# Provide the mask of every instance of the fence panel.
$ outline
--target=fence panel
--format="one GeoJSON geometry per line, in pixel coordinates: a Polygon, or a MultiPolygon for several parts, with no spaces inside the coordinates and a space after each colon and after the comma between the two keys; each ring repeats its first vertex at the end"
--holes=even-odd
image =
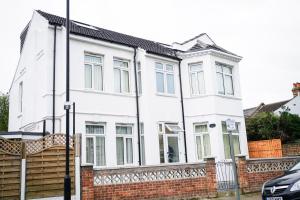
{"type": "Polygon", "coordinates": [[[4,138],[0,138],[0,199],[2,200],[19,199],[20,193],[20,176],[21,160],[22,142],[10,141],[4,138]]]}
{"type": "MultiPolygon", "coordinates": [[[[63,196],[64,188],[65,162],[65,136],[62,134],[56,134],[54,135],[49,135],[39,140],[31,141],[26,143],[26,150],[27,154],[26,161],[26,199],[39,198],[52,197],[59,196],[63,196]]],[[[74,194],[75,188],[75,158],[73,145],[73,141],[71,139],[70,152],[70,170],[72,194],[74,194]]]]}
{"type": "Polygon", "coordinates": [[[278,158],[282,157],[282,151],[281,140],[279,139],[275,139],[271,140],[266,140],[254,141],[250,141],[248,142],[249,156],[251,158],[278,158]]]}

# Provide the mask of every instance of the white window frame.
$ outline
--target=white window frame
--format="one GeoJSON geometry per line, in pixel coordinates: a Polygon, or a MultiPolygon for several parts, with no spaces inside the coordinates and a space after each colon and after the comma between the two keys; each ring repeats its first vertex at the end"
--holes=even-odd
{"type": "Polygon", "coordinates": [[[157,94],[168,95],[175,96],[176,92],[175,79],[175,66],[172,64],[159,62],[155,62],[155,73],[156,92],[157,94]],[[164,90],[163,92],[159,92],[157,89],[157,75],[156,73],[162,73],[163,75],[164,88],[162,89],[164,90]],[[172,75],[173,77],[173,81],[174,93],[169,93],[168,90],[167,75],[172,75]],[[161,64],[163,67],[163,69],[157,69],[156,66],[157,64],[161,64]],[[172,71],[167,69],[168,66],[172,67],[172,71]]]}
{"type": "MultiPolygon", "coordinates": [[[[239,153],[235,153],[235,155],[239,155],[239,154],[241,151],[240,135],[240,129],[241,123],[239,122],[235,122],[236,127],[236,131],[232,131],[232,136],[238,136],[239,146],[239,153]]],[[[224,122],[226,126],[226,121],[221,121],[221,125],[222,136],[225,135],[229,135],[229,134],[228,130],[227,132],[223,131],[223,127],[222,129],[223,125],[222,125],[224,122]]],[[[232,159],[229,157],[230,158],[226,158],[225,146],[225,142],[223,136],[222,138],[223,140],[224,158],[228,160],[232,159]]],[[[230,149],[229,150],[230,152],[230,149]]]]}
{"type": "Polygon", "coordinates": [[[144,124],[142,121],[140,124],[140,140],[141,146],[140,144],[141,150],[141,165],[145,165],[146,163],[145,147],[145,141],[144,128],[144,124]]]}
{"type": "Polygon", "coordinates": [[[19,84],[19,97],[18,95],[19,102],[19,106],[18,104],[19,109],[19,113],[22,114],[23,110],[23,97],[24,87],[23,82],[22,80],[19,84]]]}
{"type": "MultiPolygon", "coordinates": [[[[93,167],[96,168],[106,167],[107,163],[107,153],[106,155],[107,150],[106,133],[106,128],[105,123],[91,122],[86,122],[85,125],[85,138],[92,138],[93,142],[94,151],[93,153],[94,159],[93,157],[94,163],[89,163],[87,162],[87,158],[86,154],[85,157],[86,163],[91,164],[93,164],[93,167]],[[105,165],[101,165],[97,166],[96,159],[96,137],[100,137],[104,138],[105,149],[104,150],[105,161],[105,165]],[[103,134],[91,134],[86,132],[86,127],[87,125],[96,126],[102,126],[103,128],[103,134]]],[[[86,149],[86,147],[87,143],[85,146],[86,149]]],[[[85,151],[87,150],[85,149],[85,151]]],[[[86,153],[87,155],[87,152],[86,153]]]]}
{"type": "Polygon", "coordinates": [[[137,62],[137,77],[138,81],[137,79],[138,87],[138,94],[141,95],[142,93],[142,75],[141,62],[137,62]]]}
{"type": "MultiPolygon", "coordinates": [[[[120,92],[115,90],[115,85],[114,86],[114,93],[123,94],[121,93],[128,94],[131,92],[131,81],[130,70],[131,72],[130,67],[130,61],[125,59],[119,58],[114,57],[113,60],[113,70],[115,70],[116,69],[120,70],[120,92]],[[123,71],[127,71],[128,73],[128,91],[124,91],[123,88],[123,71]],[[115,66],[115,61],[127,63],[128,68],[124,67],[115,66]]],[[[115,84],[115,81],[116,77],[115,76],[114,71],[113,71],[114,77],[114,83],[112,84],[115,84]]]]}
{"type": "Polygon", "coordinates": [[[222,76],[222,82],[224,90],[222,93],[219,92],[218,83],[217,81],[217,94],[221,95],[234,96],[235,94],[234,80],[233,71],[233,66],[219,62],[215,62],[216,75],[217,74],[221,74],[222,76]],[[226,89],[225,82],[225,76],[230,76],[232,81],[232,94],[228,93],[227,94],[228,89],[226,89]],[[231,69],[231,73],[228,73],[224,72],[223,67],[226,67],[231,69]],[[217,70],[217,66],[220,66],[222,70],[222,72],[218,72],[217,70]]]}
{"type": "Polygon", "coordinates": [[[193,129],[195,145],[196,160],[199,161],[203,161],[205,157],[212,156],[210,155],[205,155],[204,150],[205,152],[204,147],[204,137],[202,136],[207,135],[208,135],[210,140],[209,149],[210,147],[210,153],[211,151],[211,139],[210,135],[209,130],[208,122],[201,122],[197,123],[194,123],[193,125],[193,129]],[[196,132],[196,126],[198,125],[206,125],[207,127],[207,132],[203,132],[199,133],[196,132]],[[199,159],[198,156],[197,141],[197,137],[200,137],[201,141],[201,150],[202,156],[201,154],[202,159],[199,159]]]}
{"type": "Polygon", "coordinates": [[[198,62],[196,63],[189,63],[188,65],[190,84],[190,88],[191,96],[197,96],[204,95],[206,93],[205,82],[204,71],[203,66],[203,62],[198,62]],[[197,85],[198,91],[195,93],[194,94],[193,89],[192,76],[194,74],[195,74],[197,81],[197,85]],[[200,72],[204,73],[203,74],[203,81],[204,87],[203,85],[204,90],[202,93],[200,90],[200,80],[198,74],[200,72]],[[194,65],[201,65],[201,69],[199,70],[191,70],[191,67],[194,65]]]}
{"type": "MultiPolygon", "coordinates": [[[[119,166],[130,166],[134,165],[135,161],[135,157],[134,148],[135,150],[134,143],[135,145],[134,138],[134,128],[133,124],[129,124],[117,123],[115,126],[116,136],[116,140],[118,136],[123,138],[123,144],[124,150],[123,148],[124,164],[122,165],[117,163],[118,158],[117,157],[117,151],[116,154],[116,165],[119,166]],[[132,163],[127,163],[127,148],[126,139],[130,138],[132,142],[132,163]],[[117,128],[118,126],[123,127],[131,127],[131,134],[117,134],[117,128]]],[[[117,148],[117,142],[116,144],[116,150],[117,148]]]]}
{"type": "Polygon", "coordinates": [[[85,82],[85,74],[84,76],[84,86],[85,90],[91,90],[100,91],[104,91],[104,69],[103,65],[104,61],[104,56],[96,54],[90,53],[86,53],[85,51],[84,56],[84,73],[85,73],[85,69],[86,65],[90,65],[92,68],[91,82],[92,82],[91,88],[86,87],[85,82]],[[95,66],[100,66],[101,70],[101,86],[103,86],[99,89],[96,89],[94,80],[95,70],[95,66]],[[85,56],[87,56],[96,57],[101,59],[101,63],[89,62],[85,60],[85,56]]]}

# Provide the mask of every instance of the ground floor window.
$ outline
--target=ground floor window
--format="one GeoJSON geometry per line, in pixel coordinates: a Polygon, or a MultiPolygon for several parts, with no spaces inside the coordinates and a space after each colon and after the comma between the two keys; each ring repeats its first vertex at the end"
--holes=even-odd
{"type": "Polygon", "coordinates": [[[145,165],[145,146],[144,131],[144,124],[142,123],[140,123],[140,139],[141,137],[140,142],[141,153],[140,151],[141,155],[141,164],[144,165],[145,165]]]}
{"type": "Polygon", "coordinates": [[[116,127],[116,135],[117,135],[116,139],[116,143],[117,161],[117,165],[121,165],[132,164],[133,162],[133,140],[132,125],[130,124],[117,124],[116,127]]]}
{"type": "Polygon", "coordinates": [[[175,123],[159,123],[158,125],[159,139],[159,145],[160,159],[160,163],[175,163],[180,161],[179,152],[180,152],[179,147],[179,132],[180,132],[184,131],[175,123]]]}
{"type": "Polygon", "coordinates": [[[105,146],[105,131],[104,124],[91,123],[87,123],[86,126],[86,163],[90,163],[94,165],[95,166],[104,166],[106,165],[105,146]]]}
{"type": "Polygon", "coordinates": [[[211,154],[210,135],[209,135],[207,123],[195,123],[194,126],[194,131],[196,147],[196,152],[197,160],[203,160],[204,157],[207,157],[211,155],[211,154]]]}
{"type": "MultiPolygon", "coordinates": [[[[229,134],[227,130],[226,122],[224,121],[222,121],[222,125],[223,139],[224,145],[225,159],[230,159],[230,149],[229,138],[229,134]]],[[[236,130],[232,132],[232,138],[234,153],[236,155],[240,154],[240,146],[239,135],[239,131],[240,123],[236,122],[236,130]]]]}

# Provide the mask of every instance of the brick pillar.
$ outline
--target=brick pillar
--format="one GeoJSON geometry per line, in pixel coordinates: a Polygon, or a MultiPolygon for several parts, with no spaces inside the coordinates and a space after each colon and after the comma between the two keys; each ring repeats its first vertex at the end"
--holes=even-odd
{"type": "Polygon", "coordinates": [[[237,165],[237,169],[239,181],[240,188],[243,194],[249,191],[248,175],[247,168],[247,164],[246,157],[244,156],[238,156],[237,165]]]}
{"type": "Polygon", "coordinates": [[[206,172],[207,182],[208,196],[211,197],[216,197],[217,195],[217,190],[216,173],[216,169],[215,158],[213,157],[203,159],[206,161],[206,172]]]}
{"type": "Polygon", "coordinates": [[[81,193],[82,195],[81,199],[84,200],[94,200],[94,181],[93,166],[89,165],[85,165],[87,166],[81,166],[81,193]]]}

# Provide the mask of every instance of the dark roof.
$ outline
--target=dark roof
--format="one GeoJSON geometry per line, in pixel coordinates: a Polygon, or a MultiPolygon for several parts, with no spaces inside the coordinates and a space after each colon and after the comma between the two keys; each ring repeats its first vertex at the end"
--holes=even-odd
{"type": "MultiPolygon", "coordinates": [[[[110,42],[124,45],[132,47],[139,47],[145,50],[149,53],[170,57],[176,59],[178,59],[176,55],[176,51],[173,49],[165,46],[160,43],[132,36],[101,28],[93,26],[79,22],[71,20],[70,27],[70,33],[91,38],[110,42]],[[85,27],[89,26],[92,28],[85,27]]],[[[37,12],[49,21],[50,24],[54,25],[65,26],[66,22],[65,18],[54,15],[38,10],[37,12]]]]}
{"type": "Polygon", "coordinates": [[[215,45],[211,45],[207,44],[203,45],[199,43],[198,43],[196,44],[190,48],[187,52],[191,52],[205,50],[211,50],[211,49],[223,52],[229,54],[236,56],[239,56],[219,46],[214,44],[215,45]]]}
{"type": "Polygon", "coordinates": [[[259,113],[266,112],[273,112],[280,108],[288,102],[291,100],[284,100],[286,101],[274,102],[276,103],[266,104],[262,103],[258,106],[257,107],[249,108],[244,110],[244,114],[245,118],[253,117],[254,116],[259,113]]]}
{"type": "Polygon", "coordinates": [[[27,34],[30,22],[29,22],[23,30],[20,36],[20,53],[22,51],[26,36],[27,36],[27,34]]]}
{"type": "Polygon", "coordinates": [[[262,107],[259,111],[260,112],[273,112],[280,108],[288,102],[291,100],[284,100],[286,101],[282,101],[269,104],[266,104],[263,106],[262,107]]]}

